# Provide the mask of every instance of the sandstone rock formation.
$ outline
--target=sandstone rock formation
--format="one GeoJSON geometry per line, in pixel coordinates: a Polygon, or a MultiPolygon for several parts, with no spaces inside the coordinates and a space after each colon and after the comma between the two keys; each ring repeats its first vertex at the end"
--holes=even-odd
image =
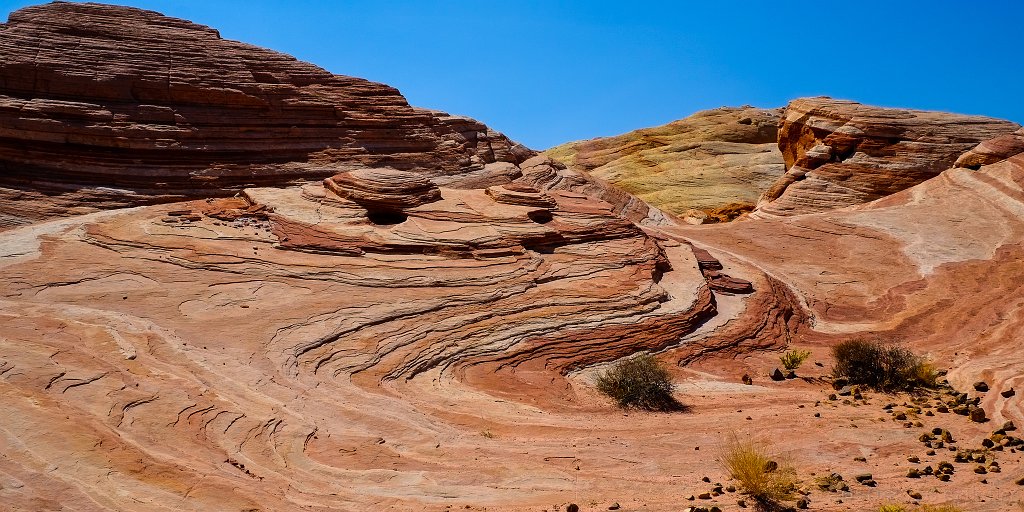
{"type": "Polygon", "coordinates": [[[779,144],[788,171],[764,193],[758,204],[756,216],[783,216],[820,212],[871,201],[905,189],[922,182],[953,166],[959,156],[983,141],[1011,133],[1020,127],[1014,123],[985,117],[869,106],[850,101],[820,97],[795,100],[788,105],[780,123],[779,144]]]}
{"type": "Polygon", "coordinates": [[[993,164],[1024,152],[1024,127],[1015,133],[1001,136],[994,139],[983,141],[974,148],[960,156],[955,163],[955,167],[964,167],[972,169],[977,169],[984,165],[993,164]]]}
{"type": "MultiPolygon", "coordinates": [[[[939,410],[920,427],[876,418],[887,398],[843,406],[821,384],[829,368],[807,363],[796,378],[772,382],[765,375],[778,364],[778,350],[792,344],[813,350],[813,362],[828,361],[828,347],[840,340],[870,336],[903,341],[941,366],[962,391],[983,380],[990,390],[978,399],[991,423],[1024,422],[1024,358],[1019,339],[1024,313],[1024,154],[1004,135],[965,147],[960,166],[880,200],[814,215],[757,218],[709,227],[680,224],[630,194],[544,156],[480,157],[472,145],[393,153],[353,153],[267,164],[274,151],[253,150],[252,181],[259,186],[236,190],[218,176],[198,199],[62,217],[0,231],[0,508],[15,510],[509,510],[567,509],[570,502],[592,509],[677,510],[682,498],[729,478],[711,458],[729,432],[767,437],[797,465],[801,475],[832,472],[871,473],[878,487],[837,496],[814,490],[809,497],[817,511],[871,510],[913,495],[964,504],[979,512],[1003,512],[1017,497],[1024,462],[1019,452],[1000,452],[1001,471],[979,482],[969,470],[915,489],[906,481],[907,450],[918,449],[920,465],[950,464],[952,453],[924,454],[918,435],[938,426],[952,430],[962,446],[991,440],[992,426],[939,410]],[[689,414],[622,413],[594,391],[593,381],[607,363],[646,349],[670,366],[689,414]],[[323,165],[321,180],[280,187],[278,164],[292,170],[323,165]],[[445,158],[438,168],[399,164],[445,158]]],[[[56,4],[16,13],[3,31],[31,19],[36,30],[89,41],[123,17],[128,40],[139,43],[139,19],[162,35],[211,30],[132,9],[56,4]],[[71,23],[82,12],[89,24],[71,23]]],[[[418,141],[444,136],[409,119],[446,118],[402,105],[372,110],[386,127],[379,141],[418,141]]],[[[62,204],[41,199],[58,185],[29,180],[2,202],[9,212],[62,204]]],[[[139,153],[98,135],[92,145],[112,145],[103,168],[128,170],[139,153]]],[[[195,155],[148,164],[172,186],[195,155]]],[[[203,89],[210,112],[233,112],[235,92],[203,89]]],[[[57,72],[46,89],[106,86],[57,72]]],[[[892,171],[908,161],[906,151],[873,155],[875,167],[892,171]]],[[[107,192],[87,188],[58,200],[88,210],[80,200],[107,192]]],[[[71,118],[42,123],[53,133],[82,129],[71,118]]],[[[70,161],[56,183],[75,183],[77,168],[70,161]]],[[[725,492],[706,501],[732,507],[738,494],[725,492]]],[[[377,87],[352,80],[330,94],[377,87]]],[[[202,45],[235,45],[249,53],[257,49],[209,37],[202,45]]],[[[317,90],[325,86],[305,82],[284,87],[317,90]]],[[[92,54],[98,71],[111,64],[92,54]]],[[[212,131],[211,145],[227,144],[212,131]]]]}
{"type": "Polygon", "coordinates": [[[786,171],[777,144],[777,125],[782,109],[736,108],[724,107],[699,113],[663,126],[643,129],[617,136],[569,143],[547,150],[546,154],[574,168],[590,173],[617,186],[650,204],[673,214],[709,222],[731,219],[753,208],[760,194],[786,171]]]}
{"type": "Polygon", "coordinates": [[[471,119],[411,107],[396,89],[361,79],[337,75],[279,53],[221,38],[217,30],[146,11],[93,4],[55,3],[15,11],[0,29],[0,137],[0,226],[18,225],[31,220],[104,208],[234,193],[244,186],[277,185],[323,179],[341,167],[386,166],[442,177],[484,172],[495,165],[515,165],[533,153],[471,119]],[[16,210],[6,206],[16,199],[21,206],[16,210]]]}

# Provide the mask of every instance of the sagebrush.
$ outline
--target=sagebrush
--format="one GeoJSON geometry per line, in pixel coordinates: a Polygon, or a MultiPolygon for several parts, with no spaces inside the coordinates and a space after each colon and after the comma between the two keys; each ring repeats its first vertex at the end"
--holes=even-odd
{"type": "Polygon", "coordinates": [[[648,354],[640,354],[617,363],[597,377],[597,389],[615,400],[620,407],[659,411],[680,410],[683,406],[672,396],[675,387],[670,374],[660,361],[648,354]]]}
{"type": "Polygon", "coordinates": [[[834,360],[833,377],[846,379],[852,384],[868,386],[877,390],[889,392],[900,391],[907,391],[922,387],[935,387],[937,376],[932,365],[906,348],[895,344],[888,344],[878,341],[856,339],[842,342],[832,348],[832,353],[834,360]]]}

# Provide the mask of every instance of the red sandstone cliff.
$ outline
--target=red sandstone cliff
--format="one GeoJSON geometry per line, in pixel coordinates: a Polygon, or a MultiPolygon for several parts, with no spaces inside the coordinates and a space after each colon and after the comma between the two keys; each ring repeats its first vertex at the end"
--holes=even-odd
{"type": "Polygon", "coordinates": [[[0,188],[0,227],[90,208],[141,204],[177,198],[229,194],[244,186],[280,185],[327,177],[345,168],[370,165],[414,170],[430,177],[485,173],[490,165],[498,175],[534,153],[473,120],[412,107],[395,88],[361,79],[337,75],[280,53],[221,38],[217,30],[150,11],[94,4],[55,3],[18,10],[0,28],[0,188]],[[17,209],[10,206],[13,198],[30,199],[17,209]]]}

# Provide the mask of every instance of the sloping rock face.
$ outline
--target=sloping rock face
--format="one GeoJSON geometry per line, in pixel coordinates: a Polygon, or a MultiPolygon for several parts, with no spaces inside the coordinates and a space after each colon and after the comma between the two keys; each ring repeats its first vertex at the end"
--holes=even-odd
{"type": "MultiPolygon", "coordinates": [[[[103,212],[0,232],[0,400],[8,414],[1,432],[4,503],[15,508],[38,509],[60,502],[85,510],[112,508],[196,510],[365,508],[375,504],[420,509],[452,493],[494,504],[550,498],[551,485],[512,486],[525,474],[554,474],[542,457],[514,457],[474,429],[464,433],[453,416],[515,417],[514,424],[550,421],[531,401],[574,410],[566,372],[642,350],[672,346],[717,313],[714,298],[690,248],[667,240],[659,241],[614,213],[611,204],[581,194],[554,190],[544,193],[522,185],[474,189],[426,188],[437,196],[423,201],[422,176],[378,169],[346,173],[318,185],[246,189],[241,196],[103,212]],[[404,216],[398,223],[375,223],[373,213],[382,204],[404,216]],[[470,455],[483,467],[466,479],[470,455]],[[495,396],[515,400],[495,409],[495,396]],[[472,482],[486,472],[488,484],[472,482]]],[[[530,443],[545,452],[558,449],[565,440],[560,435],[530,443]]]]}
{"type": "Polygon", "coordinates": [[[573,168],[588,172],[617,186],[650,204],[675,215],[705,221],[728,220],[752,208],[760,195],[786,171],[777,145],[778,123],[782,109],[737,108],[725,107],[701,112],[663,126],[643,129],[617,136],[569,143],[546,150],[545,154],[573,168]]]}
{"type": "Polygon", "coordinates": [[[419,172],[429,177],[449,177],[511,168],[534,153],[471,119],[411,107],[395,88],[357,78],[337,75],[284,54],[221,38],[216,30],[149,11],[94,4],[54,3],[15,11],[0,29],[0,228],[56,216],[185,198],[229,195],[246,186],[280,185],[329,177],[341,167],[384,166],[419,172]]]}
{"type": "Polygon", "coordinates": [[[1015,133],[1001,136],[990,140],[984,141],[974,148],[960,156],[955,163],[955,167],[961,167],[973,169],[978,169],[982,166],[1000,162],[1013,156],[1024,152],[1024,127],[1015,133]]]}
{"type": "Polygon", "coordinates": [[[767,190],[759,201],[755,216],[785,216],[821,212],[874,200],[916,185],[951,167],[961,155],[983,141],[1011,133],[1021,127],[1012,122],[984,117],[869,106],[850,101],[820,97],[795,100],[788,105],[780,123],[778,144],[786,163],[786,173],[767,190]]]}

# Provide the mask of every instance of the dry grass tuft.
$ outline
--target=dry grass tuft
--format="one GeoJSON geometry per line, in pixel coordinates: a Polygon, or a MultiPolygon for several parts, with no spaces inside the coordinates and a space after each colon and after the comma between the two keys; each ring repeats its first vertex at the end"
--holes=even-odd
{"type": "Polygon", "coordinates": [[[763,505],[773,507],[779,503],[793,498],[797,490],[798,481],[795,471],[791,466],[779,463],[770,453],[766,445],[750,438],[742,438],[733,434],[723,447],[721,461],[724,467],[731,477],[737,481],[742,491],[763,505]]]}
{"type": "Polygon", "coordinates": [[[952,505],[922,505],[913,509],[909,509],[902,505],[890,504],[886,504],[879,508],[878,512],[963,512],[963,509],[952,505]]]}

